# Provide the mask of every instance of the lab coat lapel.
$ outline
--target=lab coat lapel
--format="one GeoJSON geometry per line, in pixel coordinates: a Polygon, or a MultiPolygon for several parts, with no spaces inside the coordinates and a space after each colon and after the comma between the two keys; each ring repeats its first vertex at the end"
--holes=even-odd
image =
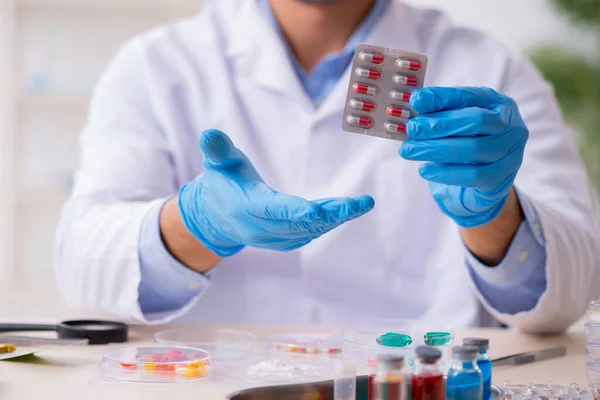
{"type": "Polygon", "coordinates": [[[227,52],[228,56],[232,59],[232,64],[238,77],[245,77],[257,85],[293,98],[298,102],[300,106],[310,112],[314,111],[314,107],[303,87],[290,61],[286,45],[282,41],[274,27],[272,27],[258,6],[256,0],[246,0],[241,3],[241,7],[234,23],[227,52]]]}
{"type": "MultiPolygon", "coordinates": [[[[392,0],[388,6],[382,17],[375,26],[365,41],[368,44],[416,52],[422,52],[422,47],[416,35],[413,21],[411,17],[411,9],[398,0],[392,0]]],[[[322,104],[316,115],[316,120],[322,120],[341,112],[345,108],[345,103],[351,71],[351,63],[347,68],[344,74],[325,101],[322,104]]]]}

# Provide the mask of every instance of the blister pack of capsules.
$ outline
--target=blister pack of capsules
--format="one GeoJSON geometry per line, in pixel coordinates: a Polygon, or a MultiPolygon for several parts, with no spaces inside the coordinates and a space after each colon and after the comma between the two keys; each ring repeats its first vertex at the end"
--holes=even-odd
{"type": "Polygon", "coordinates": [[[428,59],[425,55],[382,47],[363,44],[359,44],[356,48],[354,56],[342,126],[344,131],[400,141],[407,140],[406,131],[406,125],[409,119],[417,115],[409,103],[412,92],[423,87],[427,68],[428,59]]]}

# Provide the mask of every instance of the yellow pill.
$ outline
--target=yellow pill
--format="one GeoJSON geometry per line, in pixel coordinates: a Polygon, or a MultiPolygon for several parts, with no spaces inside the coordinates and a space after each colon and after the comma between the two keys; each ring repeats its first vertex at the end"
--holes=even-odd
{"type": "Polygon", "coordinates": [[[149,370],[156,370],[157,366],[156,364],[144,364],[144,369],[149,370]]]}
{"type": "Polygon", "coordinates": [[[202,367],[198,368],[189,366],[186,366],[184,372],[184,376],[189,377],[194,377],[201,376],[205,374],[205,369],[202,367]]]}
{"type": "Polygon", "coordinates": [[[16,351],[17,347],[15,345],[9,344],[0,344],[0,354],[7,353],[11,353],[15,351],[16,351]]]}
{"type": "Polygon", "coordinates": [[[198,361],[188,364],[187,366],[196,368],[200,368],[205,366],[206,365],[206,361],[198,361]]]}

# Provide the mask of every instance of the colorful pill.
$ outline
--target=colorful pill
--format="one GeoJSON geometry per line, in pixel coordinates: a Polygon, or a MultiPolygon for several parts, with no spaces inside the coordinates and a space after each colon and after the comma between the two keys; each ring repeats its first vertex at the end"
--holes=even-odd
{"type": "Polygon", "coordinates": [[[406,132],[406,126],[403,124],[394,123],[390,122],[386,122],[388,123],[385,123],[385,130],[391,133],[401,133],[405,134],[406,132]]]}
{"type": "Polygon", "coordinates": [[[421,63],[417,61],[404,59],[398,59],[396,62],[397,67],[401,69],[415,71],[419,71],[421,68],[421,63]]]}
{"type": "Polygon", "coordinates": [[[351,108],[358,110],[369,112],[373,111],[375,108],[375,104],[372,102],[353,99],[351,99],[349,104],[351,108]]]}
{"type": "Polygon", "coordinates": [[[375,64],[382,64],[384,61],[384,56],[378,53],[360,52],[359,57],[361,61],[370,63],[375,64]]]}
{"type": "Polygon", "coordinates": [[[417,86],[418,83],[417,78],[414,77],[401,74],[395,74],[393,77],[393,81],[397,84],[399,84],[409,86],[417,86]]]}
{"type": "Polygon", "coordinates": [[[399,107],[392,106],[388,107],[387,112],[390,116],[407,119],[411,117],[411,112],[408,110],[399,107]]]}
{"type": "Polygon", "coordinates": [[[447,332],[427,332],[424,336],[424,343],[429,346],[442,346],[447,344],[451,342],[452,338],[451,334],[447,332]]]}
{"type": "Polygon", "coordinates": [[[387,347],[404,347],[409,345],[412,343],[412,339],[409,335],[396,333],[386,333],[386,334],[379,336],[376,341],[379,345],[387,347]]]}
{"type": "Polygon", "coordinates": [[[361,117],[351,115],[347,117],[347,123],[352,126],[356,126],[366,128],[370,128],[372,124],[372,120],[370,118],[366,117],[361,117]]]}
{"type": "Polygon", "coordinates": [[[174,372],[176,367],[176,365],[172,364],[158,364],[156,368],[157,371],[166,372],[174,372]]]}
{"type": "Polygon", "coordinates": [[[362,78],[366,78],[370,79],[377,80],[381,78],[381,72],[375,69],[372,69],[360,67],[356,69],[356,75],[362,78]]]}
{"type": "Polygon", "coordinates": [[[0,344],[0,354],[11,353],[15,351],[16,351],[17,347],[15,345],[9,344],[0,344]]]}
{"type": "Polygon", "coordinates": [[[392,90],[390,93],[390,97],[395,100],[401,101],[406,103],[410,102],[411,93],[399,91],[397,90],[392,90]]]}
{"type": "Polygon", "coordinates": [[[355,83],[353,86],[353,90],[355,93],[367,95],[372,96],[377,95],[378,91],[377,87],[359,83],[355,83]]]}

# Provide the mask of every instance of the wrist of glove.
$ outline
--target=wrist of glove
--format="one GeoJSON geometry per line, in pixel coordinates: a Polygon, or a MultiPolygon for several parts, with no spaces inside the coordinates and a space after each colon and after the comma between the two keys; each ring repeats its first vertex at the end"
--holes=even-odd
{"type": "Polygon", "coordinates": [[[180,189],[178,201],[178,205],[181,217],[184,224],[190,233],[205,247],[220,257],[226,257],[231,256],[241,251],[245,246],[232,240],[225,234],[221,230],[226,227],[215,226],[210,223],[212,219],[203,204],[202,199],[203,175],[200,175],[193,181],[185,185],[180,189]]]}

